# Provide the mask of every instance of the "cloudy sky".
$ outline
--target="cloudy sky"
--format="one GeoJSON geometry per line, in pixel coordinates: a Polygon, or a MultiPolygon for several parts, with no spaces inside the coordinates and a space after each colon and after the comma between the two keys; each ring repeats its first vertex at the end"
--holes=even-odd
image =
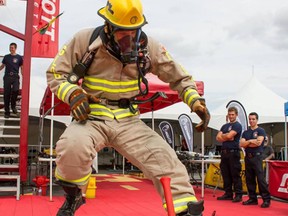
{"type": "MultiPolygon", "coordinates": [[[[187,69],[193,76],[195,80],[202,80],[205,84],[205,96],[208,106],[215,107],[221,103],[224,99],[236,92],[251,78],[253,73],[258,80],[283,98],[288,99],[288,0],[180,0],[176,1],[158,0],[142,0],[145,15],[149,24],[142,28],[146,33],[164,44],[173,57],[187,69]]],[[[60,0],[60,11],[65,13],[60,18],[60,46],[70,39],[74,33],[83,28],[100,26],[104,21],[97,15],[97,10],[106,5],[106,0],[100,0],[96,1],[88,0],[77,1],[73,0],[60,0]]],[[[45,71],[52,59],[34,59],[32,61],[30,101],[31,107],[39,107],[46,85],[45,71]]],[[[7,0],[7,7],[0,7],[0,23],[23,33],[24,29],[25,9],[26,3],[18,0],[7,0]]],[[[19,44],[18,53],[23,54],[23,42],[13,38],[0,31],[0,56],[9,53],[8,46],[10,42],[15,41],[19,44]]]]}

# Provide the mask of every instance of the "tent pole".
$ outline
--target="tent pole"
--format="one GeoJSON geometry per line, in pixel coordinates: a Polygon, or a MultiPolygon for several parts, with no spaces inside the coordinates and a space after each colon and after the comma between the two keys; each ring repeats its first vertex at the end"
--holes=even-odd
{"type": "Polygon", "coordinates": [[[201,167],[201,176],[202,174],[201,183],[201,189],[202,187],[201,193],[201,197],[204,198],[204,156],[203,158],[204,154],[204,132],[202,132],[201,135],[201,144],[202,152],[201,167]]]}
{"type": "MultiPolygon", "coordinates": [[[[284,143],[285,141],[284,154],[285,152],[284,159],[286,162],[287,160],[287,124],[288,108],[288,102],[284,103],[284,110],[285,124],[284,139],[285,137],[284,143]]],[[[283,158],[282,159],[283,161],[283,158]]]]}
{"type": "Polygon", "coordinates": [[[152,129],[154,132],[155,127],[154,116],[154,103],[152,99],[151,104],[151,108],[152,122],[152,129]]]}
{"type": "Polygon", "coordinates": [[[284,156],[284,160],[287,161],[287,118],[285,114],[285,135],[284,133],[285,141],[285,146],[284,150],[285,154],[284,156]]]}
{"type": "MultiPolygon", "coordinates": [[[[51,117],[50,124],[51,122],[50,135],[50,162],[49,160],[50,164],[50,189],[49,187],[50,191],[50,201],[53,201],[52,195],[53,179],[52,180],[53,176],[52,174],[53,170],[53,142],[54,132],[53,134],[54,130],[54,109],[52,109],[51,112],[51,117]]],[[[53,92],[51,99],[51,107],[54,107],[54,94],[53,92]]]]}

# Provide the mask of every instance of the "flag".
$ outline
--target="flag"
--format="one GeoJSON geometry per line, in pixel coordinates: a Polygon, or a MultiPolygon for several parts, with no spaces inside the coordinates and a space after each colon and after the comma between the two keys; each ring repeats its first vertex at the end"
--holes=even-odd
{"type": "Polygon", "coordinates": [[[191,118],[186,114],[181,114],[178,118],[179,123],[183,134],[187,145],[190,152],[193,152],[193,126],[191,118]]]}
{"type": "Polygon", "coordinates": [[[0,6],[6,6],[6,0],[0,0],[0,6]]]}
{"type": "Polygon", "coordinates": [[[161,133],[163,137],[166,141],[171,147],[173,150],[175,146],[174,139],[174,134],[173,129],[170,123],[166,121],[162,121],[161,123],[160,121],[159,128],[161,133]]]}
{"type": "Polygon", "coordinates": [[[59,14],[46,24],[35,32],[34,33],[34,34],[38,32],[42,35],[44,35],[50,26],[55,22],[57,18],[61,16],[63,13],[63,12],[59,14]]]}
{"type": "Polygon", "coordinates": [[[231,107],[235,107],[238,111],[238,115],[237,120],[242,126],[242,133],[249,128],[248,127],[247,115],[243,105],[239,102],[235,100],[231,100],[226,106],[227,109],[231,107]]]}
{"type": "Polygon", "coordinates": [[[52,58],[56,55],[58,51],[59,35],[59,17],[64,13],[59,13],[60,0],[51,1],[41,0],[34,0],[33,19],[33,26],[32,47],[32,57],[52,58]]]}

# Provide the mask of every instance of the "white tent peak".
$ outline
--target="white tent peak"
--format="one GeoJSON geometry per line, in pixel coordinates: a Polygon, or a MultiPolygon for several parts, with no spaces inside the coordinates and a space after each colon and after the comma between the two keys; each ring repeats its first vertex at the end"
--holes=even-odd
{"type": "MultiPolygon", "coordinates": [[[[231,100],[236,100],[242,104],[246,111],[247,115],[251,112],[257,112],[259,116],[259,123],[268,123],[283,122],[285,121],[284,114],[284,104],[286,100],[265,86],[257,79],[255,75],[252,75],[248,81],[236,94],[229,97],[222,105],[211,111],[212,115],[218,123],[214,123],[220,127],[219,123],[225,123],[225,117],[227,113],[226,106],[231,100]],[[222,116],[223,119],[216,118],[222,116]]],[[[211,124],[214,121],[212,117],[211,124]]]]}

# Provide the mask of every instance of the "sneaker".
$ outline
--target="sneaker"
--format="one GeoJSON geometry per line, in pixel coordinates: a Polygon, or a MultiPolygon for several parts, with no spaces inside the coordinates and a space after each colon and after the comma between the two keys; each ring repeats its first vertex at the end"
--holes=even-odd
{"type": "Polygon", "coordinates": [[[233,200],[233,197],[234,196],[225,194],[219,197],[217,197],[217,200],[233,200]]]}
{"type": "Polygon", "coordinates": [[[64,203],[59,210],[57,214],[57,216],[74,216],[75,211],[83,204],[83,200],[81,191],[79,188],[79,191],[75,196],[73,195],[66,194],[66,199],[64,203]]]}
{"type": "Polygon", "coordinates": [[[5,113],[4,116],[4,118],[9,118],[10,116],[10,114],[5,113]]]}

